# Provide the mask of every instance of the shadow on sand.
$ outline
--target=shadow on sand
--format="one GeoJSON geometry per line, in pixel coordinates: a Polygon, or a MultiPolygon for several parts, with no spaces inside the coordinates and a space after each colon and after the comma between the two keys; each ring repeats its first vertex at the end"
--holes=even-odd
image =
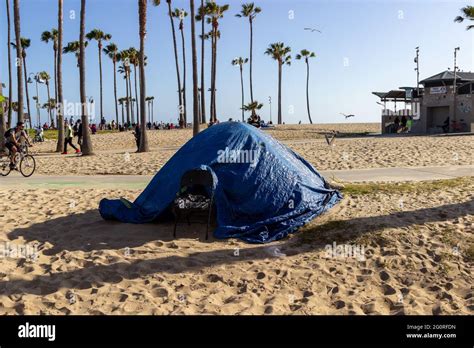
{"type": "MultiPolygon", "coordinates": [[[[117,283],[125,279],[131,280],[157,273],[177,274],[183,272],[198,271],[207,267],[275,257],[269,250],[270,245],[241,249],[239,257],[234,256],[232,250],[226,249],[192,253],[185,256],[175,255],[152,259],[118,262],[106,265],[93,265],[69,271],[38,276],[31,280],[16,280],[0,281],[0,295],[25,294],[45,295],[53,293],[62,288],[77,289],[86,289],[105,283],[117,283]]],[[[28,242],[38,241],[53,243],[53,248],[44,252],[51,255],[67,250],[90,251],[94,250],[131,248],[140,246],[151,241],[172,241],[172,225],[168,224],[126,225],[103,221],[97,211],[91,211],[84,213],[60,218],[37,224],[28,228],[17,229],[8,234],[11,240],[22,237],[28,242]]],[[[412,211],[404,211],[376,217],[363,217],[346,220],[340,226],[331,221],[321,225],[314,223],[298,233],[298,238],[289,238],[277,246],[283,254],[290,256],[324,248],[326,242],[337,235],[338,243],[350,242],[362,234],[375,232],[384,228],[400,228],[418,224],[449,220],[464,216],[474,211],[474,200],[412,211]],[[307,244],[295,242],[308,240],[307,244]]],[[[194,234],[185,233],[186,225],[181,225],[178,238],[203,238],[202,230],[194,234]]]]}

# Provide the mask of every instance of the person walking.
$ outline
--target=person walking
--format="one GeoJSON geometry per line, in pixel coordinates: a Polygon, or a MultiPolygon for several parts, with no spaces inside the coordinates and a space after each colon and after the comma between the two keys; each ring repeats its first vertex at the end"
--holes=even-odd
{"type": "Polygon", "coordinates": [[[73,131],[71,126],[66,119],[64,122],[64,127],[65,133],[64,131],[65,137],[64,146],[64,150],[62,154],[65,155],[68,153],[67,150],[67,146],[69,145],[74,149],[76,154],[80,153],[80,150],[72,143],[73,137],[73,131]]]}

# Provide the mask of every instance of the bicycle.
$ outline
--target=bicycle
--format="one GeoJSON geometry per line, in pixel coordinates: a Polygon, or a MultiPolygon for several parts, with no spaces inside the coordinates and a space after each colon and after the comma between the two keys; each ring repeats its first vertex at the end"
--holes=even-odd
{"type": "Polygon", "coordinates": [[[34,157],[28,153],[28,149],[27,146],[20,146],[20,148],[16,155],[16,167],[11,169],[10,163],[11,165],[9,152],[6,148],[6,151],[8,152],[0,153],[0,176],[8,176],[12,170],[18,170],[26,178],[32,176],[35,171],[36,167],[36,162],[34,157]]]}

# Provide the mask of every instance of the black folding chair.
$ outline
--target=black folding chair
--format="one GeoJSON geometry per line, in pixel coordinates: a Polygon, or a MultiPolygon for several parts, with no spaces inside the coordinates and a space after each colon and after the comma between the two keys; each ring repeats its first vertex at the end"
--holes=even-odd
{"type": "Polygon", "coordinates": [[[189,225],[191,224],[190,220],[190,216],[206,213],[207,220],[206,235],[206,240],[208,240],[208,233],[213,209],[214,191],[214,180],[212,175],[209,171],[203,170],[192,170],[185,173],[181,180],[180,189],[173,203],[172,211],[175,218],[173,237],[176,238],[176,232],[178,221],[183,217],[185,217],[189,225]],[[211,194],[208,194],[208,190],[210,190],[211,194]]]}

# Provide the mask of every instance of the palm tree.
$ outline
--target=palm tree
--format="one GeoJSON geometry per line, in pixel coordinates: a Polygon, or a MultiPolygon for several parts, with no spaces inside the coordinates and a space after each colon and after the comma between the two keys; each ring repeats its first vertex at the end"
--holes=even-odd
{"type": "Polygon", "coordinates": [[[192,51],[192,55],[193,77],[193,134],[194,136],[198,134],[200,129],[199,124],[200,124],[199,103],[198,80],[197,52],[196,41],[195,15],[195,7],[194,0],[190,0],[191,22],[191,29],[192,51]]]}
{"type": "Polygon", "coordinates": [[[261,8],[254,5],[254,3],[249,3],[245,4],[242,4],[242,8],[240,13],[235,16],[241,18],[243,17],[248,18],[250,27],[250,78],[249,76],[250,82],[250,92],[251,100],[253,103],[253,81],[252,76],[253,76],[252,72],[253,66],[253,22],[257,14],[261,12],[261,8]]]}
{"type": "MultiPolygon", "coordinates": [[[[134,69],[134,81],[135,97],[138,101],[139,96],[138,95],[137,74],[137,65],[139,65],[139,53],[134,47],[130,47],[127,51],[128,55],[129,69],[129,74],[130,94],[132,94],[131,77],[131,71],[130,64],[133,65],[134,69]]],[[[139,121],[140,113],[139,106],[139,102],[138,104],[137,102],[136,107],[137,122],[139,121]]],[[[133,106],[132,109],[132,122],[134,122],[134,115],[133,106]]]]}
{"type": "MultiPolygon", "coordinates": [[[[50,86],[49,82],[51,78],[49,74],[45,71],[43,71],[38,74],[40,81],[41,81],[46,85],[47,89],[48,101],[52,100],[51,99],[50,90],[50,86]]],[[[53,128],[54,124],[54,120],[51,111],[51,109],[48,109],[49,116],[50,120],[50,124],[53,128]]]]}
{"type": "Polygon", "coordinates": [[[58,124],[58,140],[57,145],[56,152],[62,152],[64,144],[64,129],[63,125],[64,121],[64,104],[62,84],[62,57],[63,35],[63,0],[58,0],[58,33],[57,37],[55,54],[57,61],[55,59],[55,65],[57,74],[55,79],[57,96],[58,106],[57,110],[58,124]]]}
{"type": "Polygon", "coordinates": [[[126,85],[126,94],[127,98],[126,102],[127,108],[127,123],[134,122],[134,115],[133,108],[131,105],[132,94],[131,85],[131,80],[130,76],[131,72],[129,56],[129,50],[124,50],[119,53],[119,59],[122,63],[122,66],[118,68],[119,73],[123,73],[126,85]]]}
{"type": "MultiPolygon", "coordinates": [[[[30,47],[31,43],[31,40],[27,38],[21,38],[22,55],[23,71],[25,83],[26,98],[28,115],[29,115],[30,129],[31,127],[31,113],[29,100],[28,79],[26,60],[27,55],[26,53],[26,49],[30,47]]],[[[16,49],[16,44],[12,42],[12,46],[16,49]]]]}
{"type": "Polygon", "coordinates": [[[82,138],[81,151],[83,155],[93,155],[93,149],[91,140],[90,136],[89,121],[86,98],[86,83],[85,79],[86,75],[85,62],[85,27],[86,5],[86,0],[81,0],[80,25],[79,53],[80,86],[80,95],[82,110],[81,114],[82,124],[82,138]]]}
{"type": "Polygon", "coordinates": [[[269,46],[265,52],[265,54],[269,55],[278,62],[278,124],[282,124],[282,110],[281,106],[282,78],[282,69],[283,65],[291,65],[291,57],[290,53],[292,49],[281,42],[277,42],[279,43],[274,43],[269,46]]]}
{"type": "Polygon", "coordinates": [[[11,31],[10,8],[10,0],[6,0],[7,22],[7,30],[8,63],[8,79],[9,83],[8,100],[8,112],[7,123],[8,127],[11,127],[12,123],[12,110],[11,103],[13,99],[12,98],[12,74],[11,53],[11,49],[10,45],[11,39],[11,31]]]}
{"type": "Polygon", "coordinates": [[[256,116],[256,110],[260,110],[263,106],[263,104],[262,104],[257,101],[254,101],[242,106],[242,110],[246,112],[251,112],[252,117],[255,116],[256,116]]]}
{"type": "Polygon", "coordinates": [[[146,130],[147,117],[146,108],[146,88],[145,65],[145,40],[146,34],[147,12],[147,0],[138,0],[139,14],[139,26],[140,46],[139,59],[140,81],[140,124],[141,132],[139,148],[139,152],[148,152],[149,150],[148,140],[146,130]]]}
{"type": "Polygon", "coordinates": [[[244,114],[244,109],[243,109],[245,102],[244,90],[243,77],[243,65],[247,63],[249,60],[250,59],[246,58],[238,57],[240,58],[236,58],[232,61],[232,65],[236,66],[238,65],[240,69],[241,85],[241,96],[242,100],[241,104],[242,114],[242,120],[244,123],[245,119],[244,114]]]}
{"type": "Polygon", "coordinates": [[[118,102],[117,97],[117,73],[116,64],[118,60],[118,53],[119,53],[117,45],[113,43],[110,43],[109,45],[104,48],[104,53],[108,55],[108,57],[112,60],[113,64],[114,74],[114,92],[115,108],[117,126],[119,123],[118,105],[117,102],[118,102]]]}
{"type": "MultiPolygon", "coordinates": [[[[67,54],[68,53],[74,53],[77,60],[77,67],[80,67],[80,61],[79,63],[80,53],[80,45],[79,41],[71,41],[73,42],[69,42],[63,49],[63,53],[67,54]]],[[[84,45],[86,47],[88,46],[88,42],[85,42],[84,45]]]]}
{"type": "Polygon", "coordinates": [[[296,55],[296,59],[299,60],[304,59],[307,67],[307,79],[306,88],[307,106],[307,110],[310,123],[311,124],[313,124],[311,117],[310,111],[309,92],[309,86],[310,72],[309,59],[311,58],[315,58],[316,54],[305,49],[302,49],[300,53],[296,55]]]}
{"type": "Polygon", "coordinates": [[[184,19],[189,14],[183,9],[175,9],[172,14],[173,17],[179,19],[179,29],[181,34],[182,48],[183,72],[183,83],[181,92],[182,94],[182,105],[180,109],[180,126],[185,127],[186,129],[187,123],[187,114],[186,91],[186,55],[184,33],[184,19]]]}
{"type": "Polygon", "coordinates": [[[23,122],[24,118],[23,109],[23,87],[22,64],[22,51],[23,51],[21,43],[20,13],[19,0],[13,0],[14,25],[15,29],[16,49],[16,55],[17,77],[18,111],[18,122],[23,122]]]}
{"type": "Polygon", "coordinates": [[[103,115],[103,94],[102,71],[102,55],[103,41],[108,41],[113,37],[109,34],[107,34],[102,31],[98,29],[93,29],[93,30],[89,32],[86,36],[86,38],[90,41],[94,40],[97,41],[98,46],[99,62],[99,66],[100,88],[100,115],[102,121],[103,115]]]}
{"type": "Polygon", "coordinates": [[[124,108],[124,103],[125,103],[127,98],[126,98],[123,97],[118,99],[118,102],[121,107],[122,124],[123,125],[125,125],[124,108]]]}
{"type": "Polygon", "coordinates": [[[220,6],[211,0],[207,0],[205,12],[208,17],[207,22],[212,25],[212,29],[209,35],[210,35],[212,44],[212,60],[211,83],[211,121],[214,122],[217,120],[216,102],[216,86],[217,64],[217,42],[220,37],[219,24],[219,20],[224,16],[224,12],[229,9],[229,5],[220,6]]]}
{"type": "Polygon", "coordinates": [[[41,35],[41,41],[42,41],[48,44],[51,40],[53,44],[54,58],[54,78],[55,94],[55,98],[57,98],[57,63],[58,41],[58,30],[57,30],[53,28],[51,31],[44,31],[41,35]]]}
{"type": "Polygon", "coordinates": [[[3,84],[1,81],[1,77],[0,79],[0,150],[3,151],[4,149],[4,135],[6,131],[5,114],[5,105],[8,99],[3,96],[3,84]]]}
{"type": "MultiPolygon", "coordinates": [[[[474,6],[466,6],[461,9],[462,14],[461,16],[457,16],[454,21],[460,23],[467,19],[467,20],[474,21],[474,6]]],[[[466,30],[470,30],[474,28],[474,26],[473,24],[466,26],[466,30]]]]}
{"type": "MultiPolygon", "coordinates": [[[[173,42],[175,62],[176,71],[178,88],[179,105],[180,115],[180,119],[181,117],[181,111],[183,103],[182,98],[181,89],[181,79],[179,67],[178,56],[177,43],[175,27],[173,17],[173,12],[171,7],[172,3],[172,1],[170,0],[166,0],[166,1],[168,5],[168,17],[169,15],[171,25],[173,42]]],[[[154,0],[153,4],[157,7],[160,3],[160,0],[154,0]]]]}

